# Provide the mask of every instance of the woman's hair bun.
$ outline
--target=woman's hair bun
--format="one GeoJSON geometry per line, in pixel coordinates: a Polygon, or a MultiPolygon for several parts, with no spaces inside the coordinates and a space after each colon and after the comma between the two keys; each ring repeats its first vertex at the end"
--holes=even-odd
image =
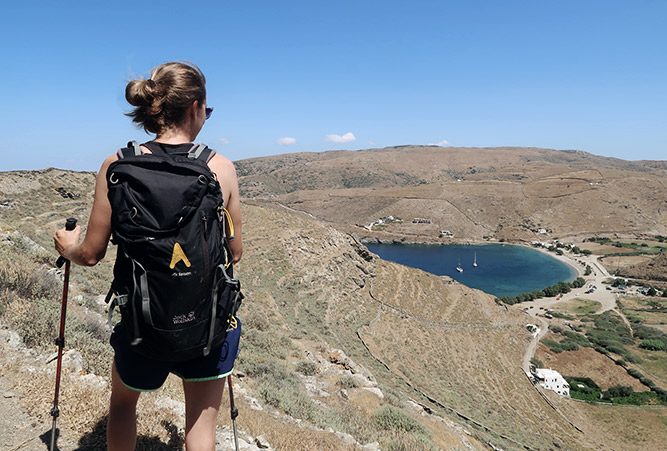
{"type": "Polygon", "coordinates": [[[134,107],[133,111],[126,113],[137,124],[141,126],[148,132],[159,134],[165,129],[176,126],[182,122],[189,107],[197,100],[201,106],[206,100],[205,77],[197,66],[189,63],[169,62],[160,65],[153,69],[149,78],[133,80],[126,85],[125,95],[128,103],[134,107]]]}
{"type": "Polygon", "coordinates": [[[155,100],[157,84],[151,79],[141,79],[139,80],[132,80],[127,84],[125,92],[126,100],[132,105],[138,107],[145,107],[150,108],[155,100]]]}

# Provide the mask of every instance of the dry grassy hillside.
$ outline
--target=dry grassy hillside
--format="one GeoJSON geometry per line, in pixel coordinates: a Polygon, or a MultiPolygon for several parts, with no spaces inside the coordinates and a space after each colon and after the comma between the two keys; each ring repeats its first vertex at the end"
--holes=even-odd
{"type": "MultiPolygon", "coordinates": [[[[483,449],[490,443],[505,449],[657,449],[667,440],[664,425],[665,409],[629,409],[614,406],[596,407],[539,392],[528,380],[519,366],[531,335],[523,328],[528,316],[496,304],[490,296],[433,275],[378,260],[347,234],[326,223],[277,205],[258,206],[244,205],[246,255],[238,268],[247,298],[240,314],[244,322],[244,343],[237,367],[246,375],[237,383],[250,398],[241,397],[240,428],[253,436],[264,435],[276,449],[359,449],[361,445],[377,441],[383,449],[483,449]],[[263,410],[253,410],[252,397],[263,410]]],[[[35,277],[45,276],[50,261],[51,233],[69,215],[77,215],[84,223],[91,200],[93,175],[55,170],[0,174],[0,201],[7,205],[0,212],[0,230],[3,234],[2,263],[9,266],[14,251],[16,266],[0,274],[2,296],[0,315],[20,311],[23,320],[8,316],[0,318],[33,339],[30,346],[51,351],[50,341],[23,327],[29,320],[41,325],[39,314],[57,314],[57,301],[51,294],[41,301],[20,286],[36,286],[35,277]],[[26,278],[15,273],[26,267],[26,278]]],[[[82,295],[81,305],[95,309],[94,298],[105,292],[110,276],[110,261],[91,269],[76,268],[72,295],[82,295]]],[[[99,348],[100,339],[85,331],[79,335],[96,341],[94,346],[82,340],[68,342],[70,346],[84,345],[85,370],[108,375],[108,355],[99,348]]],[[[80,418],[72,418],[76,413],[68,410],[62,421],[86,437],[103,423],[103,402],[80,418]]],[[[46,413],[49,395],[35,382],[22,397],[29,410],[46,413]]],[[[84,313],[73,303],[70,320],[77,321],[77,331],[86,324],[84,313]]],[[[73,405],[81,394],[65,388],[62,404],[73,405]]],[[[179,397],[174,384],[154,396],[179,397]]],[[[149,418],[164,415],[149,407],[149,418]]],[[[160,424],[150,426],[153,435],[160,424]]],[[[96,399],[106,399],[102,391],[96,399]]]]}
{"type": "Polygon", "coordinates": [[[654,280],[657,281],[667,281],[667,254],[663,253],[645,262],[625,268],[621,271],[621,275],[628,277],[654,280]]]}
{"type": "Polygon", "coordinates": [[[522,148],[444,148],[433,146],[403,146],[352,152],[346,151],[294,154],[238,161],[243,194],[249,198],[273,200],[342,226],[365,225],[381,217],[391,215],[403,218],[407,223],[389,226],[375,235],[379,237],[406,236],[421,240],[437,240],[440,230],[451,230],[458,239],[480,240],[484,237],[515,239],[534,239],[540,227],[551,231],[548,237],[582,233],[665,233],[667,229],[667,189],[664,181],[667,173],[663,162],[632,162],[596,156],[583,152],[522,148]],[[432,224],[412,225],[409,221],[415,217],[431,219],[432,224]]]}

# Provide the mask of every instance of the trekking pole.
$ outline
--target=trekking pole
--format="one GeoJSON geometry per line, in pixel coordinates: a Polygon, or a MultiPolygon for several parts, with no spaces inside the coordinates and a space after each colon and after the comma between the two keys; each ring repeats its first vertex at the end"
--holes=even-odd
{"type": "MultiPolygon", "coordinates": [[[[65,268],[60,320],[59,335],[54,341],[58,348],[55,390],[53,405],[50,413],[53,418],[49,451],[55,451],[56,433],[57,430],[56,425],[59,414],[59,409],[58,405],[60,384],[62,361],[62,354],[65,340],[64,339],[66,311],[67,303],[69,279],[70,267],[70,261],[61,256],[56,260],[56,265],[60,268],[64,264],[65,268]]],[[[66,221],[65,229],[71,231],[76,227],[77,219],[69,217],[66,221]]]]}
{"type": "Polygon", "coordinates": [[[232,384],[232,378],[231,374],[227,376],[229,390],[230,400],[230,411],[232,422],[233,430],[235,445],[235,450],[239,451],[239,447],[237,430],[236,425],[236,418],[238,415],[238,409],[235,407],[234,400],[232,384]]]}

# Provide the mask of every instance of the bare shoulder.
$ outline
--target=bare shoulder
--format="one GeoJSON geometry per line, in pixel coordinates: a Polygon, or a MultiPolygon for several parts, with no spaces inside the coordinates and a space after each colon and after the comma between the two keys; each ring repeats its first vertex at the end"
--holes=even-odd
{"type": "Polygon", "coordinates": [[[224,180],[237,180],[236,171],[233,162],[229,159],[220,153],[216,153],[213,158],[209,162],[209,166],[213,172],[215,172],[219,179],[224,180]]]}

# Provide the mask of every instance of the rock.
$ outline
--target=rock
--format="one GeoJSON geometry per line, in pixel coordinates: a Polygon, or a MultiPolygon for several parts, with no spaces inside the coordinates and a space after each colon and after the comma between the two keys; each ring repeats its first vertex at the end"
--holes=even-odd
{"type": "MultiPolygon", "coordinates": [[[[81,354],[76,350],[72,349],[63,353],[62,358],[62,367],[67,369],[73,373],[83,373],[83,368],[84,360],[81,354]]],[[[58,352],[54,352],[47,357],[45,363],[50,364],[57,361],[58,352]]]]}
{"type": "Polygon", "coordinates": [[[373,451],[382,451],[378,442],[372,442],[362,446],[363,451],[364,450],[373,451]]]}
{"type": "Polygon", "coordinates": [[[360,288],[364,288],[365,284],[365,281],[361,278],[351,277],[352,281],[360,288]]]}
{"type": "Polygon", "coordinates": [[[17,350],[23,348],[24,346],[23,342],[19,334],[14,331],[10,330],[0,330],[0,340],[8,346],[11,350],[17,350]]]}
{"type": "Polygon", "coordinates": [[[91,373],[80,376],[80,381],[94,388],[99,389],[106,389],[108,386],[108,382],[104,377],[100,376],[91,373]]]}
{"type": "Polygon", "coordinates": [[[255,438],[255,443],[259,449],[268,449],[272,448],[268,441],[264,435],[261,435],[255,438]]]}
{"type": "Polygon", "coordinates": [[[377,387],[362,387],[362,389],[374,394],[381,399],[384,399],[384,395],[382,391],[377,387]]]}
{"type": "Polygon", "coordinates": [[[63,367],[68,368],[71,372],[75,373],[79,373],[83,372],[83,368],[84,360],[81,354],[76,350],[72,349],[65,352],[62,357],[63,359],[63,367]]]}
{"type": "Polygon", "coordinates": [[[339,394],[342,398],[346,400],[349,399],[349,395],[346,389],[341,389],[339,392],[339,394]]]}
{"type": "Polygon", "coordinates": [[[84,298],[82,295],[78,295],[74,297],[73,300],[76,304],[81,306],[82,305],[84,304],[84,298]]]}
{"type": "Polygon", "coordinates": [[[155,406],[161,409],[169,410],[178,416],[185,416],[185,405],[184,403],[165,396],[158,398],[155,402],[155,406]]]}
{"type": "Polygon", "coordinates": [[[357,443],[353,436],[347,433],[339,432],[335,432],[335,434],[341,441],[347,445],[357,445],[357,443]]]}
{"type": "Polygon", "coordinates": [[[246,373],[245,373],[241,371],[235,371],[234,375],[238,378],[240,379],[245,377],[247,376],[246,373]]]}
{"type": "Polygon", "coordinates": [[[12,391],[7,391],[3,393],[3,397],[6,398],[14,398],[16,395],[16,393],[12,391]]]}

